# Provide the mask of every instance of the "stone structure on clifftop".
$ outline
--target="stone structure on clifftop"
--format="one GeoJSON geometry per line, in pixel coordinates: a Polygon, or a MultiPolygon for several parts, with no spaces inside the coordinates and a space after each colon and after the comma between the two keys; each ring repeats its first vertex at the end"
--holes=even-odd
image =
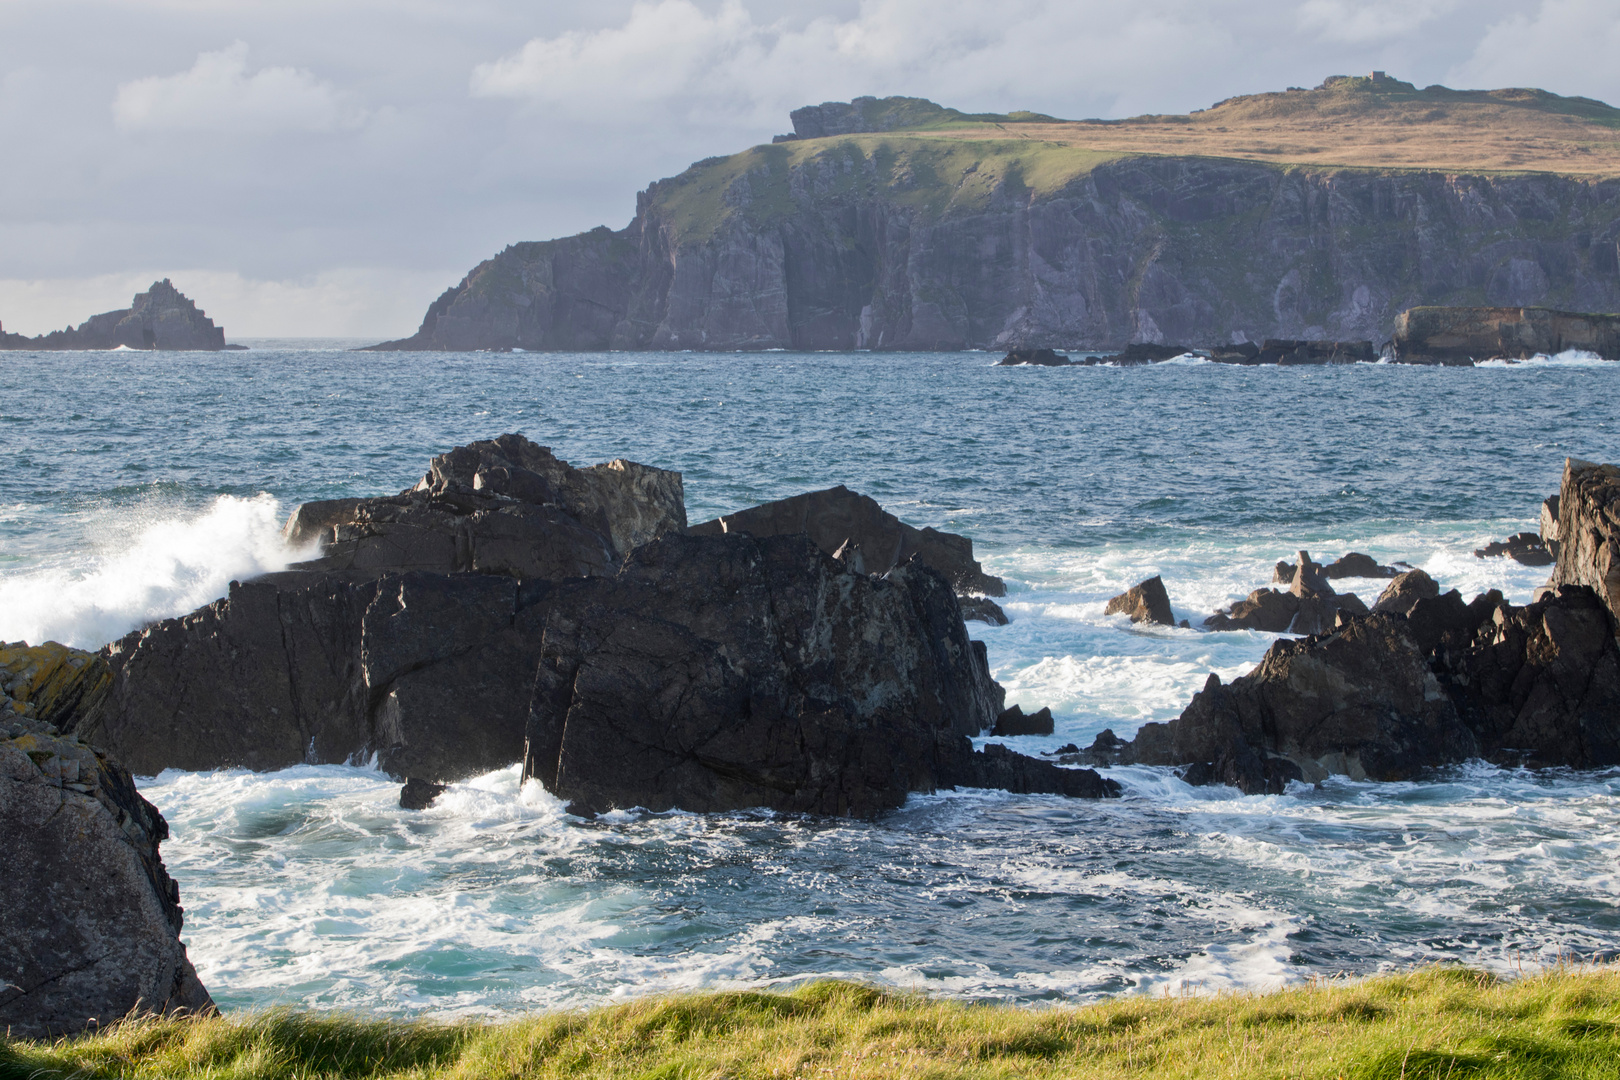
{"type": "Polygon", "coordinates": [[[195,303],[181,293],[165,278],[135,296],[130,307],[93,316],[78,326],[31,338],[16,334],[0,334],[0,349],[63,351],[70,350],[104,350],[122,347],[140,350],[215,351],[227,348],[223,328],[217,327],[195,303]]]}

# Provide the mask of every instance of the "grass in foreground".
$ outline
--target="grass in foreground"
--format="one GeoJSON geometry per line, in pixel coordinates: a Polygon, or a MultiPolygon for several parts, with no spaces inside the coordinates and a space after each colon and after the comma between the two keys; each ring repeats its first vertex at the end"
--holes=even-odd
{"type": "Polygon", "coordinates": [[[1506,982],[1471,970],[1436,968],[1406,975],[1256,995],[1158,999],[1132,997],[1080,1008],[1034,1009],[967,1005],[825,981],[788,994],[725,992],[648,999],[630,1004],[488,1024],[444,1025],[282,1011],[227,1018],[132,1021],[94,1036],[53,1044],[0,1042],[0,1076],[162,1077],[166,1078],[629,1077],[644,1080],[792,1077],[1089,1077],[1216,1078],[1303,1077],[1429,1080],[1620,1077],[1620,970],[1562,971],[1506,982]]]}

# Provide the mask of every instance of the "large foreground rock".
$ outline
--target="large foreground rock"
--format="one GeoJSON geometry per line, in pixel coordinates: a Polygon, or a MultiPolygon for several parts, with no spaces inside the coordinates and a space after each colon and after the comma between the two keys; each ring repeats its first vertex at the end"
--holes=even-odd
{"type": "Polygon", "coordinates": [[[509,434],[457,448],[433,458],[421,482],[395,496],[317,501],[301,505],[289,517],[283,536],[294,546],[315,545],[319,555],[295,569],[343,572],[353,578],[391,571],[476,572],[525,577],[563,578],[610,573],[619,559],[635,545],[686,527],[682,475],[620,459],[578,470],[521,435],[509,434]]]}
{"type": "Polygon", "coordinates": [[[1005,596],[1005,584],[998,578],[984,573],[979,562],[974,559],[971,539],[929,528],[917,529],[886,512],[875,500],[840,486],[774,501],[691,526],[689,532],[695,535],[747,533],[758,537],[804,533],[822,550],[833,555],[849,544],[860,550],[865,572],[883,574],[914,556],[944,575],[958,593],[1005,596]]]}
{"type": "Polygon", "coordinates": [[[1548,585],[1583,585],[1593,590],[1613,617],[1620,619],[1620,465],[1595,463],[1569,458],[1566,462],[1557,508],[1558,558],[1548,585]]]}
{"type": "MultiPolygon", "coordinates": [[[[394,776],[454,781],[522,760],[547,787],[585,810],[634,805],[708,811],[753,806],[864,815],[900,804],[907,792],[974,783],[985,774],[967,739],[991,725],[1004,704],[980,644],[969,639],[945,579],[915,560],[880,579],[853,571],[802,537],[694,536],[672,533],[635,548],[614,575],[548,581],[479,574],[387,573],[364,581],[307,571],[234,585],[228,597],[183,618],[161,621],[107,648],[112,684],[100,706],[78,719],[78,733],[122,756],[139,772],[372,760],[394,776]]],[[[1079,781],[1049,777],[1053,791],[1079,781]]]]}
{"type": "Polygon", "coordinates": [[[27,718],[8,708],[0,712],[0,901],[0,1027],[16,1037],[47,1039],[114,1022],[129,1014],[209,1011],[214,1007],[177,937],[183,925],[178,888],[165,871],[158,848],[169,832],[160,813],[136,792],[130,773],[79,739],[61,736],[51,724],[27,718]]]}
{"type": "Polygon", "coordinates": [[[215,351],[227,348],[223,328],[218,327],[166,278],[153,283],[147,292],[136,294],[130,307],[93,316],[76,328],[71,327],[36,337],[0,333],[0,349],[57,350],[106,350],[120,347],[151,350],[215,351]]]}

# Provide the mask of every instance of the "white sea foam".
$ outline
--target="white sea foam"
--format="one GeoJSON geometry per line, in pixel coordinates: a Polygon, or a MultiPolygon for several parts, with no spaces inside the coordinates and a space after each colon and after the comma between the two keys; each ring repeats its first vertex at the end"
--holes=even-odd
{"type": "Polygon", "coordinates": [[[0,640],[56,641],[82,648],[95,648],[153,620],[183,614],[224,595],[231,580],[281,569],[302,555],[282,543],[280,504],[268,494],[246,499],[223,494],[202,512],[187,514],[135,515],[98,522],[92,530],[103,538],[101,544],[73,562],[12,570],[0,577],[0,640]]]}

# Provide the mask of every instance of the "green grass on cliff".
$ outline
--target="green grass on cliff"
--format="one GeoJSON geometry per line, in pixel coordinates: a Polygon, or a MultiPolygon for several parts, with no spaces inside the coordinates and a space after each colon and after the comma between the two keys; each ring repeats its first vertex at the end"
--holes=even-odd
{"type": "Polygon", "coordinates": [[[806,196],[825,207],[831,198],[879,198],[890,204],[922,211],[924,220],[985,210],[999,185],[1041,197],[1052,195],[1102,164],[1126,155],[1034,140],[1017,139],[964,141],[924,133],[856,135],[758,146],[733,156],[700,161],[678,176],[654,184],[653,196],[681,242],[708,238],[730,214],[739,214],[754,225],[780,220],[796,212],[806,196]]]}
{"type": "Polygon", "coordinates": [[[425,1078],[616,1077],[666,1080],[863,1077],[888,1080],[900,1077],[1141,1077],[1149,1080],[1287,1078],[1394,1080],[1613,1078],[1620,1076],[1620,971],[1564,970],[1504,983],[1476,971],[1436,968],[1405,975],[1251,995],[1180,998],[1129,997],[1087,1007],[1039,1009],[966,1005],[842,983],[822,982],[788,994],[726,992],[646,999],[635,1003],[486,1024],[443,1025],[281,1011],[230,1018],[128,1022],[96,1036],[53,1044],[0,1042],[0,1077],[301,1078],[425,1078]]]}

